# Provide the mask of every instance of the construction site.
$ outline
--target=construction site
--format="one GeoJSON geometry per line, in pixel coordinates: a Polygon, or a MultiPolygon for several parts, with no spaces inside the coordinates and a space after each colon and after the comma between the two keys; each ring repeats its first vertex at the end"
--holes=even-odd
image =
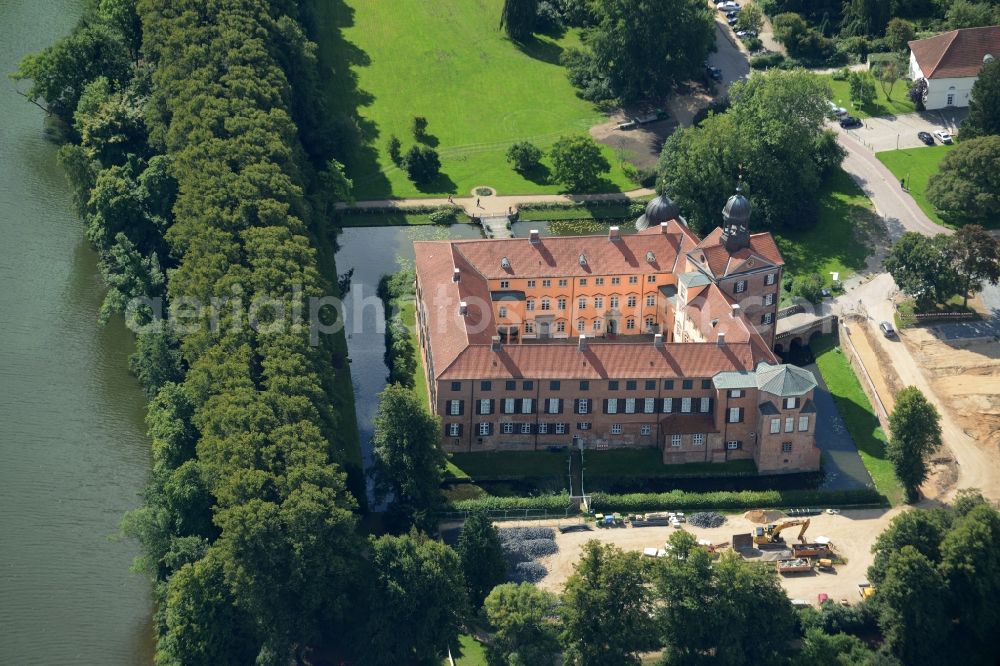
{"type": "Polygon", "coordinates": [[[635,516],[601,517],[599,521],[571,520],[524,523],[534,525],[546,524],[558,528],[555,538],[559,551],[539,560],[549,573],[537,583],[542,588],[556,593],[560,592],[579,558],[583,544],[592,539],[613,544],[624,550],[641,552],[648,557],[665,556],[666,539],[675,531],[681,529],[689,532],[706,548],[714,552],[734,550],[747,560],[774,567],[788,596],[798,604],[818,605],[823,600],[852,603],[866,594],[867,570],[872,561],[871,545],[890,519],[903,509],[874,509],[827,512],[816,509],[803,516],[791,516],[776,510],[758,510],[726,516],[722,524],[715,527],[697,527],[679,513],[646,514],[637,520],[635,516]],[[646,525],[651,515],[654,524],[646,525]]]}

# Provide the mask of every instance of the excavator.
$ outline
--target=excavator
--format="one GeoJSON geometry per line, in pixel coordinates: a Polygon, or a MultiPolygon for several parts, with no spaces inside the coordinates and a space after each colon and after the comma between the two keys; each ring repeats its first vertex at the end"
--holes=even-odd
{"type": "Polygon", "coordinates": [[[805,543],[805,534],[810,524],[810,519],[795,519],[776,524],[770,524],[766,526],[755,528],[753,536],[753,543],[756,545],[761,545],[783,543],[783,538],[779,535],[785,529],[796,526],[801,526],[798,536],[799,543],[805,543]]]}

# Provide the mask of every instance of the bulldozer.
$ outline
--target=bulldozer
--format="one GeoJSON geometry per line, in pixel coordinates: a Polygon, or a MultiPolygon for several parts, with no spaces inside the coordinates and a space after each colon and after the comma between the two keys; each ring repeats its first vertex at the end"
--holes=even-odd
{"type": "Polygon", "coordinates": [[[754,545],[762,545],[783,543],[783,539],[780,534],[785,529],[796,526],[801,526],[798,536],[799,543],[805,543],[805,534],[810,524],[810,519],[795,519],[776,524],[770,524],[762,527],[758,527],[754,530],[753,537],[753,541],[754,545]]]}

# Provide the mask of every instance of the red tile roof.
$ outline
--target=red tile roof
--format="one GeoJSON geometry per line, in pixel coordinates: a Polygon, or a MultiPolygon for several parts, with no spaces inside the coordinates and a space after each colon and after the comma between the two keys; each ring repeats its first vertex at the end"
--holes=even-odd
{"type": "Polygon", "coordinates": [[[725,248],[722,238],[723,230],[717,227],[696,246],[696,250],[687,253],[695,262],[703,266],[715,277],[722,277],[759,268],[756,261],[762,261],[774,266],[784,266],[784,260],[771,234],[766,232],[749,235],[750,246],[731,254],[725,248]],[[746,264],[750,259],[754,259],[754,265],[750,266],[746,264]]]}
{"type": "Polygon", "coordinates": [[[576,341],[504,345],[499,352],[492,352],[489,345],[472,345],[463,350],[451,365],[438,374],[438,379],[571,378],[589,379],[698,377],[707,378],[723,371],[752,369],[755,365],[751,345],[746,343],[720,346],[714,343],[669,343],[658,349],[650,342],[600,342],[589,338],[586,350],[579,350],[576,341]]]}
{"type": "Polygon", "coordinates": [[[1000,26],[989,26],[954,30],[925,39],[910,41],[908,44],[925,78],[930,79],[976,77],[982,68],[984,55],[991,54],[995,57],[1000,57],[1000,26]]]}

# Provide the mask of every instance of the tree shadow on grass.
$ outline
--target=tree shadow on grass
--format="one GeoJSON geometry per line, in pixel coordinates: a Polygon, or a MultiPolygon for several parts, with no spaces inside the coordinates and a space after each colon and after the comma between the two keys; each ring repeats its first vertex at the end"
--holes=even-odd
{"type": "Polygon", "coordinates": [[[436,148],[440,142],[438,138],[434,135],[425,133],[417,139],[418,142],[424,145],[428,146],[432,148],[436,148]]]}
{"type": "Polygon", "coordinates": [[[515,46],[523,53],[535,59],[552,64],[559,64],[560,57],[563,52],[563,48],[558,44],[552,41],[540,39],[533,35],[522,43],[514,42],[515,46]]]}
{"type": "Polygon", "coordinates": [[[414,184],[417,190],[425,194],[457,194],[457,184],[446,174],[440,171],[436,177],[428,181],[414,184]]]}
{"type": "Polygon", "coordinates": [[[334,139],[336,156],[344,162],[356,188],[372,198],[389,198],[392,194],[391,184],[382,171],[376,143],[381,135],[376,123],[360,117],[360,109],[374,104],[376,97],[358,87],[358,78],[353,68],[370,66],[371,60],[367,53],[344,38],[343,30],[354,25],[354,10],[342,0],[314,4],[310,13],[311,37],[318,43],[319,73],[331,118],[329,126],[334,139]]]}
{"type": "Polygon", "coordinates": [[[570,199],[574,199],[573,195],[592,194],[619,193],[622,191],[620,187],[609,179],[605,177],[599,177],[594,182],[575,190],[568,188],[560,189],[560,193],[568,195],[570,199]]]}
{"type": "Polygon", "coordinates": [[[551,183],[551,170],[545,165],[540,163],[527,170],[518,170],[519,175],[530,181],[539,185],[547,185],[551,183]]]}

